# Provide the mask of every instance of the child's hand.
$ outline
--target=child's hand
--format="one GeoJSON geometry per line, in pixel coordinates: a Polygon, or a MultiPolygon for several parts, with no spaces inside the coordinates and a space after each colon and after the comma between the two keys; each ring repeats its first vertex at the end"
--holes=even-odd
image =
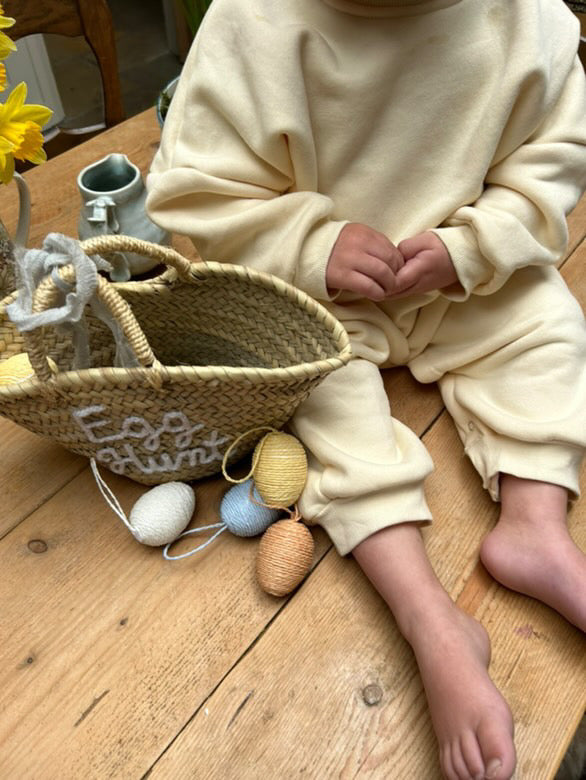
{"type": "Polygon", "coordinates": [[[344,290],[353,292],[374,301],[380,301],[397,291],[397,279],[396,272],[403,267],[405,261],[400,251],[382,234],[364,224],[356,223],[349,223],[341,231],[331,253],[326,270],[326,284],[331,293],[337,290],[344,290]]]}
{"type": "Polygon", "coordinates": [[[405,260],[405,264],[398,272],[396,276],[397,288],[389,297],[396,298],[438,290],[458,282],[458,278],[449,253],[442,241],[433,232],[424,232],[401,242],[398,247],[405,260]]]}

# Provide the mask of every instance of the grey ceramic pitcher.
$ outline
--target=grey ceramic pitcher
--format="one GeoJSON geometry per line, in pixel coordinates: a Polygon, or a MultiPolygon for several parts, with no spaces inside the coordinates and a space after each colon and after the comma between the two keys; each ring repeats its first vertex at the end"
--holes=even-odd
{"type": "MultiPolygon", "coordinates": [[[[83,203],[78,222],[78,233],[81,240],[104,234],[122,234],[160,244],[168,244],[170,238],[168,233],[153,223],[148,216],[145,209],[146,192],[140,171],[123,153],[112,153],[81,170],[77,182],[83,203]]],[[[114,268],[109,274],[113,281],[127,281],[130,277],[144,273],[156,265],[157,261],[127,252],[121,252],[108,258],[114,268]]]]}

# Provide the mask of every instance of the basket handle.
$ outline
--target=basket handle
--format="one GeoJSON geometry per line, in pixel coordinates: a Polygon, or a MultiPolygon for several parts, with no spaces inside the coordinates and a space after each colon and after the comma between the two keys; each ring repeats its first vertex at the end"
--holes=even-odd
{"type": "MultiPolygon", "coordinates": [[[[96,294],[101,302],[108,310],[123,332],[124,336],[134,352],[140,366],[152,369],[151,383],[158,388],[162,385],[164,372],[163,366],[156,358],[130,306],[104,277],[98,276],[98,283],[96,294]]],[[[24,338],[31,365],[38,379],[48,383],[53,377],[47,356],[41,328],[22,333],[24,338]]],[[[46,277],[37,289],[33,307],[35,313],[51,308],[58,293],[58,286],[51,277],[46,277]]],[[[75,274],[73,264],[60,268],[59,276],[66,282],[74,282],[75,274]]]]}
{"type": "Polygon", "coordinates": [[[191,277],[191,271],[194,264],[171,247],[160,245],[126,235],[101,235],[80,242],[81,249],[88,255],[105,255],[117,252],[126,251],[154,259],[176,270],[180,278],[187,280],[191,277]]]}

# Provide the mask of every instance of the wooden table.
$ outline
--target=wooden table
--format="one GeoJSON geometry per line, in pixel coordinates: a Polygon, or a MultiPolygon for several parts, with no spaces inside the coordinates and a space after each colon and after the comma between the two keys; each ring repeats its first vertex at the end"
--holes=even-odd
{"type": "MultiPolygon", "coordinates": [[[[429,780],[440,777],[435,743],[420,679],[410,650],[381,601],[351,558],[340,558],[319,529],[313,571],[295,594],[280,600],[262,593],[253,578],[257,541],[224,535],[197,557],[166,563],[159,550],[139,545],[102,500],[86,461],[0,418],[2,467],[0,471],[0,598],[1,652],[0,778],[139,778],[150,772],[152,778],[387,778],[429,780]]],[[[437,468],[426,487],[436,523],[424,531],[428,551],[440,578],[456,603],[485,623],[493,642],[491,673],[515,713],[520,779],[544,780],[553,776],[586,706],[586,657],[584,636],[547,607],[496,585],[479,562],[477,549],[498,514],[465,456],[435,387],[420,387],[402,369],[384,375],[396,415],[420,434],[433,457],[437,468]]],[[[38,246],[50,230],[75,236],[80,201],[75,181],[79,169],[113,151],[123,152],[146,172],[160,137],[152,109],[26,174],[32,196],[31,246],[38,246]]],[[[585,305],[586,198],[571,216],[571,242],[563,274],[585,305]]],[[[225,481],[212,479],[196,485],[198,507],[194,523],[215,522],[225,481]]],[[[127,512],[146,488],[108,473],[107,480],[127,512]]],[[[16,221],[14,184],[0,192],[0,213],[10,230],[16,221]]],[[[572,510],[571,529],[578,542],[586,548],[586,503],[585,499],[572,510]]],[[[194,256],[187,241],[176,246],[194,256]]]]}

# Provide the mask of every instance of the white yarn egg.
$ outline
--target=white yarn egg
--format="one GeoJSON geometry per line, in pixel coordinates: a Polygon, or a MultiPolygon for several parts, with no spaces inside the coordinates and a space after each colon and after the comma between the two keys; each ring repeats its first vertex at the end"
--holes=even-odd
{"type": "Polygon", "coordinates": [[[129,521],[133,535],[139,542],[152,546],[161,546],[169,543],[176,539],[189,523],[195,509],[195,494],[190,485],[180,482],[169,482],[154,487],[140,497],[130,512],[129,521]]]}

